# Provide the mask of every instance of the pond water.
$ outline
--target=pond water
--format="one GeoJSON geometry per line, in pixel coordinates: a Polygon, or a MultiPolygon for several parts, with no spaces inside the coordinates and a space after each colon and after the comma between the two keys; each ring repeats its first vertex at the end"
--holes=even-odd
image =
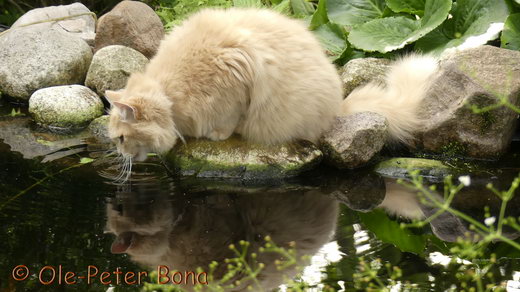
{"type": "MultiPolygon", "coordinates": [[[[280,286],[282,290],[295,291],[294,283],[287,285],[287,279],[302,271],[296,282],[309,285],[301,291],[363,291],[371,285],[373,291],[379,291],[382,285],[393,291],[407,290],[424,291],[459,291],[470,287],[485,288],[488,284],[513,291],[520,289],[520,251],[507,242],[494,241],[486,245],[481,254],[468,256],[468,251],[477,250],[479,240],[461,252],[455,250],[462,245],[453,244],[457,237],[475,233],[467,221],[446,211],[423,226],[403,229],[399,225],[420,214],[434,215],[439,209],[427,202],[421,203],[420,197],[391,177],[383,177],[370,168],[356,171],[340,171],[324,167],[287,181],[245,185],[241,183],[180,178],[165,168],[157,157],[135,166],[130,180],[124,185],[115,184],[109,177],[117,173],[111,160],[100,158],[107,146],[92,140],[84,133],[58,138],[31,125],[25,117],[9,117],[10,109],[3,106],[0,123],[0,291],[115,291],[166,290],[180,285],[157,285],[157,268],[163,274],[166,265],[179,271],[174,278],[159,277],[160,282],[176,282],[185,278],[210,285],[218,281],[207,276],[211,270],[208,266],[212,261],[220,262],[213,272],[216,277],[230,272],[224,258],[238,258],[229,247],[232,243],[237,251],[242,252],[241,240],[249,242],[248,251],[256,251],[256,258],[246,255],[241,263],[249,265],[253,271],[263,262],[263,267],[253,282],[246,280],[250,273],[242,271],[231,276],[232,280],[242,279],[239,288],[252,284],[255,292],[280,286]],[[95,158],[92,162],[81,164],[81,158],[95,158]],[[267,243],[271,244],[262,252],[258,249],[267,243]],[[278,271],[277,266],[285,264],[286,268],[278,271]],[[476,272],[480,281],[473,281],[476,272]]],[[[520,167],[517,144],[500,162],[463,163],[471,173],[471,185],[461,190],[450,203],[453,208],[485,224],[493,225],[489,218],[500,218],[501,200],[485,187],[490,181],[500,190],[508,189],[520,167]]],[[[520,217],[520,199],[514,196],[504,210],[505,216],[520,217]]],[[[519,232],[513,228],[504,228],[503,235],[514,244],[519,244],[519,232]]],[[[428,181],[442,191],[442,184],[434,177],[428,181]]],[[[432,191],[440,202],[445,201],[441,194],[432,191]]]]}

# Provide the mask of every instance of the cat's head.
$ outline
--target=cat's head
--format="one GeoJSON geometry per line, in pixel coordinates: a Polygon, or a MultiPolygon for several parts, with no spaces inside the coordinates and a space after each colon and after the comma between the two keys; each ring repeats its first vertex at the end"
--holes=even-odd
{"type": "Polygon", "coordinates": [[[118,91],[106,91],[105,95],[111,104],[110,117],[108,128],[109,137],[116,143],[118,152],[127,157],[131,157],[136,160],[140,161],[145,160],[149,152],[154,152],[160,154],[166,153],[175,145],[179,136],[172,118],[172,103],[164,94],[156,82],[147,78],[141,74],[134,74],[129,80],[125,89],[118,91]]]}
{"type": "Polygon", "coordinates": [[[138,194],[133,193],[121,202],[111,202],[107,203],[107,220],[105,230],[106,233],[114,234],[116,237],[111,247],[111,252],[115,254],[125,253],[131,256],[133,260],[137,261],[143,264],[152,263],[159,260],[169,250],[169,237],[172,230],[175,217],[171,202],[167,201],[167,198],[161,194],[152,197],[152,202],[143,203],[139,203],[137,198],[135,198],[138,194]]]}

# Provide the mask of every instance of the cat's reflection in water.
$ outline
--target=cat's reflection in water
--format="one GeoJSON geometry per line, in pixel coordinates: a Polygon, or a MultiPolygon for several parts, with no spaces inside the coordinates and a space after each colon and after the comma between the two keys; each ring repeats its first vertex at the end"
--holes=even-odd
{"type": "MultiPolygon", "coordinates": [[[[240,239],[250,243],[249,250],[258,254],[257,262],[265,263],[265,267],[257,277],[262,289],[268,291],[282,284],[284,277],[293,277],[296,273],[295,267],[307,265],[301,258],[299,263],[291,268],[281,271],[276,270],[275,260],[280,259],[280,254],[262,252],[258,253],[259,247],[264,246],[266,236],[270,236],[275,245],[287,248],[293,243],[298,256],[315,254],[322,246],[330,241],[334,232],[338,213],[338,202],[313,190],[303,193],[263,194],[236,195],[222,194],[179,199],[164,193],[144,194],[132,193],[118,194],[115,199],[107,204],[107,231],[116,235],[112,248],[112,253],[128,253],[133,261],[153,269],[160,265],[167,265],[171,270],[186,271],[195,271],[198,266],[207,270],[210,263],[215,260],[220,263],[215,276],[220,278],[227,270],[223,259],[236,257],[229,248],[230,243],[238,246],[240,239]]],[[[241,285],[229,291],[243,291],[252,282],[242,281],[241,285]]],[[[236,276],[233,281],[243,278],[244,274],[236,276]]],[[[189,284],[185,288],[190,289],[189,284]]]]}

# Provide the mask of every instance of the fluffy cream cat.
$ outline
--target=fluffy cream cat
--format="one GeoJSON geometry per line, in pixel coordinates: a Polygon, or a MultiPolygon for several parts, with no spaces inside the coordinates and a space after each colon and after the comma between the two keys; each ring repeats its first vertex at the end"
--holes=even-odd
{"type": "Polygon", "coordinates": [[[436,62],[429,58],[419,57],[405,60],[392,70],[398,76],[388,75],[388,88],[372,84],[354,93],[342,104],[342,86],[336,68],[330,63],[316,38],[301,21],[289,18],[272,11],[260,9],[234,9],[223,10],[206,9],[192,16],[180,26],[176,28],[163,40],[157,53],[151,60],[143,73],[132,74],[125,89],[117,92],[107,90],[106,95],[113,105],[109,126],[109,136],[118,141],[118,151],[127,157],[143,160],[148,152],[164,153],[171,149],[183,135],[199,138],[204,137],[214,140],[224,140],[234,132],[253,142],[272,144],[301,139],[315,142],[331,125],[336,115],[368,110],[380,113],[389,118],[391,134],[397,140],[407,140],[417,127],[416,108],[417,102],[409,98],[420,100],[423,89],[422,83],[417,86],[418,90],[409,90],[409,86],[428,79],[430,73],[435,70],[436,62]]]}

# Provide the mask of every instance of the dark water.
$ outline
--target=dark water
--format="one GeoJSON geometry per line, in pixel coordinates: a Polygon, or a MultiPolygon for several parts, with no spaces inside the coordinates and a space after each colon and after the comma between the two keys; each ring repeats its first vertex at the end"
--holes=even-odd
{"type": "MultiPolygon", "coordinates": [[[[438,210],[428,204],[421,205],[417,196],[391,178],[383,177],[369,169],[352,172],[321,168],[296,179],[269,184],[243,185],[239,182],[205,181],[179,178],[164,168],[158,159],[136,166],[129,183],[119,186],[106,177],[115,174],[112,163],[98,158],[105,146],[97,144],[82,134],[59,139],[35,128],[22,117],[4,117],[0,121],[0,197],[0,291],[59,291],[63,290],[96,291],[137,291],[143,288],[144,282],[157,283],[156,276],[143,275],[164,264],[183,272],[193,271],[195,275],[203,275],[197,267],[208,273],[211,260],[222,263],[215,270],[215,275],[226,273],[224,259],[236,257],[228,246],[233,243],[240,250],[240,240],[250,242],[249,250],[254,251],[265,244],[265,237],[269,236],[275,245],[314,257],[300,260],[282,271],[277,271],[275,261],[288,259],[275,252],[258,253],[257,259],[265,265],[257,283],[265,289],[276,287],[285,282],[283,275],[291,277],[300,269],[304,269],[303,279],[313,287],[303,291],[361,291],[378,280],[364,281],[361,258],[372,267],[382,264],[376,278],[386,285],[393,274],[385,269],[388,263],[401,273],[395,283],[387,287],[399,292],[408,282],[417,291],[464,290],[464,271],[477,271],[487,265],[491,254],[496,254],[496,261],[482,277],[482,284],[520,289],[519,251],[506,243],[497,241],[488,245],[483,254],[467,262],[443,264],[457,237],[472,232],[468,223],[456,216],[444,213],[422,227],[402,229],[398,224],[412,222],[407,218],[419,212],[430,216],[438,210]],[[24,277],[23,269],[13,276],[13,268],[25,265],[29,271],[27,279],[18,282],[14,277],[24,277]],[[81,157],[97,157],[93,163],[79,164],[81,157]],[[125,283],[124,277],[129,271],[136,274],[125,283]],[[30,141],[36,141],[43,148],[37,149],[30,141]],[[101,279],[101,272],[107,272],[104,284],[101,279]],[[65,282],[67,272],[75,274],[65,282]]],[[[471,185],[458,193],[451,205],[456,209],[482,222],[489,216],[498,216],[502,200],[484,187],[490,181],[499,189],[507,189],[518,174],[520,163],[513,147],[511,154],[499,162],[482,162],[476,166],[463,162],[471,171],[471,185]],[[485,215],[484,206],[489,206],[489,214],[485,215]]],[[[516,196],[505,209],[505,215],[518,218],[520,214],[520,201],[516,196]]],[[[510,227],[503,232],[516,243],[519,233],[510,227]]],[[[254,267],[256,261],[246,256],[247,261],[254,267]]],[[[478,286],[468,279],[468,286],[478,286]]],[[[233,280],[245,277],[239,273],[233,280]]]]}

